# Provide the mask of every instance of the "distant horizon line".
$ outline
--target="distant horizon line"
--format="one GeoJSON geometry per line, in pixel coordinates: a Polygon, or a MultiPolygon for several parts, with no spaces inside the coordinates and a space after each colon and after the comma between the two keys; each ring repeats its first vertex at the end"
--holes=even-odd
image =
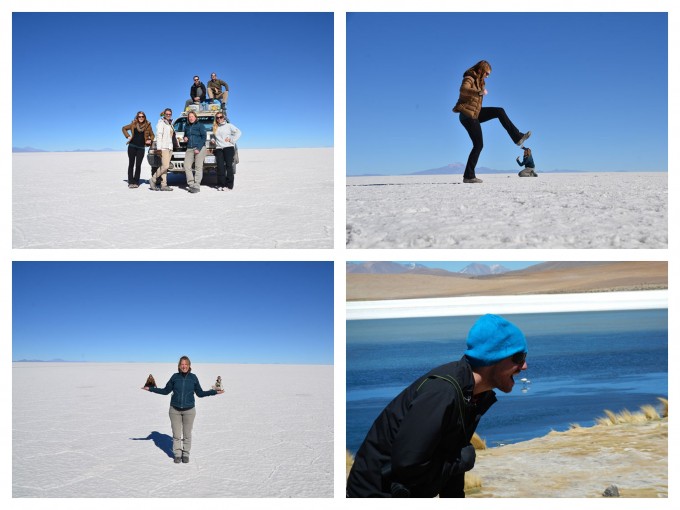
{"type": "MultiPolygon", "coordinates": [[[[419,171],[418,172],[402,173],[383,173],[346,174],[345,177],[388,177],[409,176],[428,177],[445,175],[458,176],[462,176],[461,173],[448,172],[436,173],[429,173],[425,174],[419,171]]],[[[560,169],[554,170],[543,170],[538,174],[565,173],[668,173],[668,170],[582,170],[560,169]]],[[[516,170],[492,170],[485,173],[481,173],[482,176],[512,174],[517,174],[516,170]]]]}
{"type": "MultiPolygon", "coordinates": [[[[127,149],[104,148],[100,149],[72,149],[68,150],[64,149],[54,150],[41,149],[30,147],[12,147],[12,153],[55,153],[59,152],[74,153],[80,153],[84,152],[88,153],[115,152],[126,152],[127,149]]],[[[318,146],[290,146],[268,147],[261,147],[257,146],[253,147],[240,147],[239,150],[258,149],[304,149],[327,148],[334,148],[334,145],[320,145],[318,146]]]]}
{"type": "MultiPolygon", "coordinates": [[[[83,361],[56,359],[49,360],[29,359],[20,359],[18,360],[12,360],[12,363],[106,363],[147,364],[152,363],[159,364],[172,363],[174,366],[175,361],[100,361],[90,361],[92,360],[83,361]]],[[[218,364],[241,365],[311,365],[334,366],[334,363],[323,363],[287,362],[206,362],[194,361],[193,364],[218,364]]]]}

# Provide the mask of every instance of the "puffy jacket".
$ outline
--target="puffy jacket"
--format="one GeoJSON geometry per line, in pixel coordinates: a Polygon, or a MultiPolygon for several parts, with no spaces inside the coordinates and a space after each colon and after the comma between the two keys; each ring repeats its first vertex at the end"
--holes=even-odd
{"type": "Polygon", "coordinates": [[[485,392],[472,399],[474,381],[472,369],[464,356],[460,361],[437,367],[417,380],[389,403],[375,421],[358,451],[347,481],[347,495],[351,497],[389,497],[395,495],[395,487],[403,487],[413,497],[464,497],[464,471],[460,469],[463,448],[468,445],[481,417],[496,400],[494,391],[485,392]],[[441,377],[453,378],[458,384],[461,392],[451,383],[441,377]]]}
{"type": "Polygon", "coordinates": [[[482,105],[484,94],[484,86],[480,76],[473,69],[466,71],[460,88],[459,98],[453,109],[454,112],[463,114],[474,119],[478,118],[482,105]]]}
{"type": "Polygon", "coordinates": [[[189,409],[195,407],[194,394],[201,398],[218,394],[216,390],[210,390],[204,391],[201,387],[196,375],[191,372],[184,374],[177,372],[170,379],[164,388],[150,387],[149,391],[160,394],[166,395],[173,391],[170,404],[174,407],[180,409],[189,409]]]}
{"type": "Polygon", "coordinates": [[[174,131],[173,127],[162,118],[157,122],[156,135],[156,145],[157,149],[164,149],[173,150],[174,147],[173,142],[173,135],[174,131]]]}
{"type": "Polygon", "coordinates": [[[184,137],[188,138],[187,147],[192,148],[201,148],[205,145],[206,141],[207,132],[205,126],[198,120],[192,124],[192,123],[187,122],[184,133],[184,137]]]}

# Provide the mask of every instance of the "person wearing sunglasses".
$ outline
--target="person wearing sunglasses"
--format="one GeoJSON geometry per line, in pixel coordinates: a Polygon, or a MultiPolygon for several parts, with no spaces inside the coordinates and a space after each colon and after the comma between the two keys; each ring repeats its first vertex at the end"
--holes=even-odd
{"type": "Polygon", "coordinates": [[[473,468],[476,455],[471,439],[480,419],[496,401],[494,387],[508,394],[514,387],[514,376],[526,369],[527,342],[524,335],[517,326],[499,316],[488,314],[478,319],[469,331],[466,351],[461,359],[438,367],[420,377],[390,402],[374,422],[357,453],[347,481],[346,493],[348,497],[464,497],[464,474],[473,468]]]}
{"type": "Polygon", "coordinates": [[[185,108],[192,104],[199,104],[206,101],[206,93],[207,89],[205,85],[201,82],[199,76],[193,76],[193,82],[190,89],[190,99],[187,100],[185,104],[185,108]]]}
{"type": "Polygon", "coordinates": [[[503,127],[516,145],[521,146],[531,135],[531,130],[524,133],[520,132],[510,120],[502,107],[482,107],[483,98],[488,92],[485,86],[485,79],[491,75],[491,65],[483,59],[465,72],[459,93],[459,98],[452,111],[459,114],[459,120],[472,140],[473,146],[468,158],[463,178],[463,183],[482,183],[483,181],[476,177],[475,169],[483,147],[483,139],[481,123],[494,119],[498,119],[503,127]]]}
{"type": "Polygon", "coordinates": [[[160,191],[173,191],[172,187],[168,186],[167,181],[167,172],[169,168],[174,147],[173,137],[174,133],[172,122],[172,109],[166,108],[162,113],[157,125],[156,131],[157,135],[156,142],[156,150],[160,151],[161,159],[161,165],[156,172],[152,172],[149,182],[150,188],[153,191],[158,190],[157,183],[157,179],[161,179],[160,191]]]}
{"type": "Polygon", "coordinates": [[[228,99],[229,89],[228,84],[224,81],[217,78],[216,73],[211,73],[211,79],[208,83],[208,94],[211,99],[217,99],[220,101],[222,110],[226,112],[226,104],[228,99]],[[225,87],[223,92],[222,87],[225,87]]]}
{"type": "Polygon", "coordinates": [[[138,188],[141,171],[141,167],[145,152],[145,148],[151,145],[154,139],[154,135],[153,130],[143,111],[139,111],[131,123],[122,127],[122,132],[127,139],[129,164],[128,167],[128,188],[138,188]]]}
{"type": "Polygon", "coordinates": [[[241,137],[241,131],[235,126],[229,122],[224,113],[218,113],[215,117],[215,123],[213,126],[213,133],[215,137],[215,143],[216,147],[214,151],[217,165],[217,191],[223,191],[232,190],[234,186],[234,170],[233,166],[236,141],[241,137]]]}

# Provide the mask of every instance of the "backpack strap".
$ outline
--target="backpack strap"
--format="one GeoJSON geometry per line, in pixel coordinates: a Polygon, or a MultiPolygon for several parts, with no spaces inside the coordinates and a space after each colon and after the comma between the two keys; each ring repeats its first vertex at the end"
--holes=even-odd
{"type": "Polygon", "coordinates": [[[463,406],[464,396],[461,387],[456,379],[449,375],[438,375],[434,374],[429,376],[423,380],[416,390],[418,392],[423,385],[429,380],[434,379],[440,379],[445,381],[452,385],[455,388],[458,395],[458,409],[461,425],[463,429],[464,436],[467,438],[467,434],[465,424],[462,407],[463,406]]]}

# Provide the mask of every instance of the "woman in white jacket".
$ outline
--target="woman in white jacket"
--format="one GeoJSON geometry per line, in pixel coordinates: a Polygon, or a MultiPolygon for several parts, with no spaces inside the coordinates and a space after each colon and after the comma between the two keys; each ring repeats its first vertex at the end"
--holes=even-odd
{"type": "Polygon", "coordinates": [[[218,168],[217,175],[217,191],[224,191],[233,189],[234,183],[233,161],[235,152],[235,144],[241,135],[241,131],[227,120],[224,113],[218,113],[215,117],[216,122],[213,131],[215,136],[216,148],[214,151],[218,168]]]}
{"type": "Polygon", "coordinates": [[[174,150],[173,138],[174,130],[172,124],[172,109],[166,108],[163,113],[157,124],[156,148],[161,154],[161,165],[157,172],[152,174],[150,181],[150,190],[158,190],[156,184],[159,177],[162,179],[161,191],[171,191],[174,189],[167,185],[167,172],[170,164],[173,148],[174,150]]]}

